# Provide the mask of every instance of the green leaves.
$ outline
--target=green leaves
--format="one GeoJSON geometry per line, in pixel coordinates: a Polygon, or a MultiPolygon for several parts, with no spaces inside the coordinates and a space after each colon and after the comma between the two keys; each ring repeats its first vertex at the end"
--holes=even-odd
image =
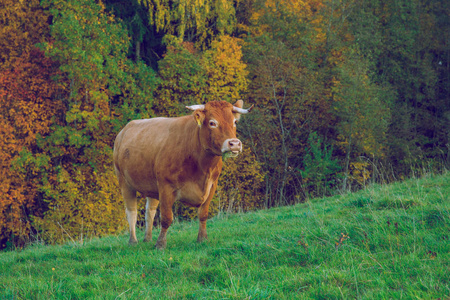
{"type": "Polygon", "coordinates": [[[308,144],[309,146],[303,159],[303,168],[299,170],[301,174],[304,185],[310,197],[311,195],[315,196],[326,195],[331,192],[333,188],[337,185],[338,179],[338,172],[342,169],[336,157],[333,157],[333,150],[331,146],[325,144],[318,135],[317,133],[313,132],[308,138],[308,144]]]}

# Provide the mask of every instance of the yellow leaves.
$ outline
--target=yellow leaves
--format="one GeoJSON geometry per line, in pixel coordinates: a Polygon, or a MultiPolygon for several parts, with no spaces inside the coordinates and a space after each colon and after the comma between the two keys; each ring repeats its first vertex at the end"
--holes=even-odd
{"type": "MultiPolygon", "coordinates": [[[[273,20],[273,22],[283,22],[295,19],[298,24],[304,23],[306,25],[311,25],[318,32],[316,37],[318,44],[325,42],[326,36],[323,30],[323,23],[321,14],[319,13],[323,5],[322,1],[314,1],[310,0],[306,1],[294,0],[295,1],[285,0],[269,0],[264,2],[264,6],[260,7],[256,5],[254,10],[248,9],[251,13],[249,20],[254,26],[247,26],[241,23],[240,25],[245,31],[253,33],[251,35],[259,36],[273,30],[273,25],[268,19],[273,20]]],[[[299,32],[293,34],[293,36],[300,37],[303,33],[299,32]]]]}
{"type": "Polygon", "coordinates": [[[216,33],[223,34],[231,33],[234,28],[234,18],[235,14],[234,10],[233,1],[229,0],[206,1],[190,0],[179,1],[172,3],[160,0],[148,2],[149,16],[149,20],[151,25],[156,27],[156,31],[163,31],[168,34],[177,36],[183,38],[187,35],[191,34],[195,32],[195,37],[198,42],[196,44],[199,48],[203,48],[213,37],[216,33]]]}
{"type": "Polygon", "coordinates": [[[239,44],[240,40],[229,36],[222,36],[217,40],[213,41],[211,49],[205,52],[204,57],[205,64],[208,77],[209,88],[208,92],[217,98],[227,97],[236,100],[240,98],[240,93],[247,89],[248,81],[246,77],[248,73],[246,69],[246,64],[242,62],[242,52],[241,47],[239,44]]]}
{"type": "Polygon", "coordinates": [[[269,0],[265,2],[265,7],[272,11],[273,12],[277,12],[279,9],[281,7],[296,16],[302,18],[304,18],[312,15],[311,7],[308,1],[293,0],[293,1],[288,0],[286,1],[273,0],[269,0]]]}
{"type": "Polygon", "coordinates": [[[81,236],[89,237],[106,234],[114,234],[123,230],[126,225],[123,216],[123,206],[115,175],[112,168],[100,173],[92,170],[89,166],[80,166],[71,171],[65,168],[61,169],[58,176],[58,184],[51,186],[49,194],[52,198],[49,202],[50,209],[44,217],[39,219],[38,223],[42,232],[42,237],[50,242],[57,242],[65,240],[68,236],[75,237],[81,236]],[[49,238],[56,239],[53,241],[49,238]],[[59,223],[58,226],[53,225],[59,223]]]}
{"type": "Polygon", "coordinates": [[[261,205],[261,197],[262,185],[265,175],[260,164],[256,159],[250,148],[243,146],[243,151],[238,157],[226,160],[224,163],[221,176],[220,176],[216,195],[212,202],[210,210],[226,210],[233,211],[241,209],[246,210],[251,210],[255,209],[261,205]]]}
{"type": "Polygon", "coordinates": [[[368,162],[364,162],[358,161],[356,162],[351,162],[350,165],[350,178],[352,179],[361,186],[364,186],[371,175],[371,170],[369,169],[370,165],[368,162]]]}
{"type": "Polygon", "coordinates": [[[312,20],[311,23],[312,24],[314,29],[316,32],[315,39],[317,44],[320,45],[325,45],[327,38],[326,32],[323,27],[322,25],[323,21],[323,17],[322,16],[318,16],[312,20]]]}

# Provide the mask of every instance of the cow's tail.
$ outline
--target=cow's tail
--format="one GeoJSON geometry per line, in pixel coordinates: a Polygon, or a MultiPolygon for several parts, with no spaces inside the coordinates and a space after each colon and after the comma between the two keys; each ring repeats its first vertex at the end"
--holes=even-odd
{"type": "Polygon", "coordinates": [[[114,143],[113,154],[113,162],[116,175],[119,179],[120,172],[119,159],[120,146],[124,135],[125,129],[125,128],[121,130],[117,136],[114,143]]]}

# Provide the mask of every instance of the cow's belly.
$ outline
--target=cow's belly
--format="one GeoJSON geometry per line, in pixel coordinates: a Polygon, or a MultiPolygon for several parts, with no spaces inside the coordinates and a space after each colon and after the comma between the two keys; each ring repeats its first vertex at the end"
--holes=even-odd
{"type": "MultiPolygon", "coordinates": [[[[210,181],[206,186],[206,189],[193,182],[188,182],[184,184],[180,189],[175,189],[174,187],[175,201],[179,201],[185,204],[190,206],[197,207],[201,206],[207,199],[211,192],[212,187],[214,182],[210,181]]],[[[156,179],[143,182],[141,179],[137,182],[131,178],[127,178],[127,183],[144,196],[160,200],[164,200],[159,198],[159,193],[157,181],[156,179]]]]}
{"type": "Polygon", "coordinates": [[[131,169],[129,170],[125,170],[124,175],[127,184],[146,197],[149,197],[157,199],[159,198],[158,186],[156,178],[147,173],[147,174],[141,172],[137,172],[136,169],[131,169]]]}
{"type": "Polygon", "coordinates": [[[181,202],[190,206],[197,207],[201,206],[208,198],[211,192],[212,187],[215,182],[209,179],[205,186],[200,186],[196,183],[192,182],[188,182],[184,184],[182,188],[178,189],[176,193],[176,200],[181,202]]]}

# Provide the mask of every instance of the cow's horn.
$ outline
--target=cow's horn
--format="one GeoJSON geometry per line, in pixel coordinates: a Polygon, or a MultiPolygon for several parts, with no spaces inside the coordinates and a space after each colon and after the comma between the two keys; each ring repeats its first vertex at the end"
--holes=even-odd
{"type": "Polygon", "coordinates": [[[205,105],[190,105],[192,106],[187,106],[185,107],[193,111],[200,109],[203,110],[205,109],[205,105]]]}
{"type": "Polygon", "coordinates": [[[233,106],[233,112],[242,114],[246,114],[250,112],[254,106],[253,104],[250,108],[246,109],[241,108],[233,106]]]}

